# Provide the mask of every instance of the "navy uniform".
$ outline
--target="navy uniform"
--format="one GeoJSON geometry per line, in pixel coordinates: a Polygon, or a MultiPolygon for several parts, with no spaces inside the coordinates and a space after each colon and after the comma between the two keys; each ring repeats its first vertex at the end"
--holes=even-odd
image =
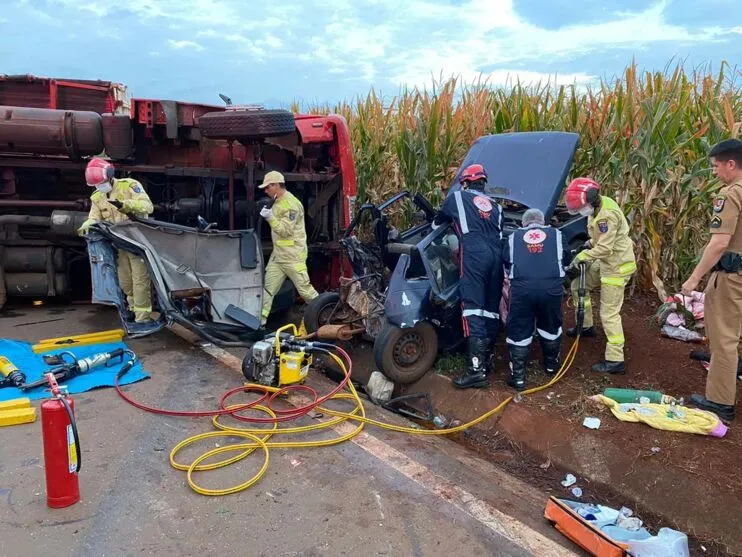
{"type": "Polygon", "coordinates": [[[502,262],[502,207],[483,192],[486,181],[486,173],[481,165],[472,165],[465,169],[460,178],[462,188],[451,193],[447,196],[434,222],[434,228],[446,221],[453,221],[461,238],[460,258],[461,262],[461,274],[458,290],[462,306],[462,320],[464,335],[468,340],[468,370],[461,378],[454,380],[454,386],[461,388],[487,386],[488,364],[500,327],[499,309],[504,277],[502,262]]]}
{"type": "Polygon", "coordinates": [[[540,340],[546,374],[553,375],[558,371],[562,332],[562,311],[561,307],[565,269],[571,257],[559,230],[543,224],[543,214],[537,210],[528,210],[523,219],[525,226],[513,232],[504,247],[503,260],[511,284],[510,305],[507,327],[507,342],[510,354],[510,373],[506,383],[519,391],[525,388],[526,364],[535,328],[540,340]],[[532,220],[526,218],[530,212],[532,220]]]}

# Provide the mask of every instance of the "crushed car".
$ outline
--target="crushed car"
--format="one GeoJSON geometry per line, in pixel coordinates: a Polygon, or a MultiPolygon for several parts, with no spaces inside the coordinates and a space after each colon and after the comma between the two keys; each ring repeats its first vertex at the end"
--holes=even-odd
{"type": "MultiPolygon", "coordinates": [[[[309,305],[305,314],[305,323],[309,331],[328,323],[349,323],[363,331],[366,338],[373,341],[375,361],[379,371],[397,384],[413,384],[432,368],[438,353],[457,349],[464,341],[458,292],[459,270],[459,238],[454,227],[448,223],[434,230],[430,226],[437,212],[423,196],[401,192],[378,206],[368,204],[360,207],[341,243],[352,266],[353,276],[342,280],[339,292],[325,293],[309,305]],[[414,224],[401,233],[390,226],[387,214],[396,203],[411,200],[418,210],[414,224]],[[362,242],[355,233],[355,228],[364,212],[372,216],[373,241],[362,242]]],[[[559,203],[579,142],[579,135],[565,132],[517,132],[480,137],[470,148],[455,177],[448,195],[460,188],[458,177],[468,165],[478,163],[487,169],[489,179],[485,192],[503,206],[503,228],[506,236],[520,226],[523,213],[531,207],[542,210],[548,223],[560,229],[566,242],[574,249],[588,239],[586,217],[572,215],[559,203]]]]}
{"type": "Polygon", "coordinates": [[[259,326],[263,292],[263,251],[260,247],[259,234],[253,229],[228,231],[216,230],[201,219],[202,225],[194,228],[160,221],[137,219],[113,224],[104,222],[93,225],[86,236],[91,271],[93,303],[116,306],[127,334],[134,338],[149,335],[169,325],[180,324],[206,340],[222,346],[244,346],[254,339],[259,326]],[[118,282],[116,259],[119,249],[143,258],[149,270],[158,318],[148,323],[137,323],[127,318],[126,300],[118,282]]]}

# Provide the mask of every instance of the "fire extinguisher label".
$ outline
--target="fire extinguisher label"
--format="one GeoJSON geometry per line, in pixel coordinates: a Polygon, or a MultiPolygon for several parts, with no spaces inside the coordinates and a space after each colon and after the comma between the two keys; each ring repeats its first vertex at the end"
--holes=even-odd
{"type": "Polygon", "coordinates": [[[77,454],[73,431],[72,426],[68,424],[67,429],[68,460],[69,466],[69,473],[75,473],[77,468],[77,454]]]}

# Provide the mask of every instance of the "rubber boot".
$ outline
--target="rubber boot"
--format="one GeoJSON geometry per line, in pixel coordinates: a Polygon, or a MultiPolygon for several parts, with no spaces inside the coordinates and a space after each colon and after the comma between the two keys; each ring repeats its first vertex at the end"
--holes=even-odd
{"type": "Polygon", "coordinates": [[[488,340],[485,338],[468,337],[468,360],[469,364],[466,373],[459,378],[453,381],[455,387],[460,389],[471,388],[479,388],[488,386],[488,380],[486,371],[487,361],[487,352],[488,340]]]}
{"type": "Polygon", "coordinates": [[[520,346],[510,345],[509,349],[510,355],[510,370],[507,382],[509,386],[519,391],[524,390],[526,385],[526,367],[529,350],[529,346],[520,346]]]}
{"type": "MultiPolygon", "coordinates": [[[[594,326],[590,326],[592,327],[583,328],[580,336],[583,338],[589,337],[591,338],[596,336],[596,332],[594,326]]],[[[566,333],[568,337],[573,338],[577,336],[577,327],[572,327],[567,329],[566,333]]]]}
{"type": "Polygon", "coordinates": [[[596,372],[602,373],[615,374],[626,374],[626,367],[624,361],[613,361],[603,360],[597,363],[592,366],[592,370],[596,372]]]}
{"type": "Polygon", "coordinates": [[[560,365],[560,357],[561,339],[551,340],[546,340],[542,338],[540,340],[542,350],[544,367],[544,372],[549,376],[554,376],[559,371],[560,365]]]}
{"type": "Polygon", "coordinates": [[[494,366],[496,350],[495,349],[496,343],[496,339],[492,339],[488,341],[488,344],[486,362],[487,362],[486,366],[485,373],[489,378],[492,372],[492,367],[494,366]]]}

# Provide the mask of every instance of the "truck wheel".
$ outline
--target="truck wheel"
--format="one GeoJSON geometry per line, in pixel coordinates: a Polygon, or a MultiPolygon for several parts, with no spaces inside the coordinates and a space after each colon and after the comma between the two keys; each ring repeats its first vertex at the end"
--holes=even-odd
{"type": "Polygon", "coordinates": [[[283,136],[293,133],[296,128],[293,112],[284,110],[262,110],[258,111],[230,111],[205,113],[198,120],[198,125],[203,136],[214,139],[261,139],[267,137],[283,136]]]}
{"type": "Polygon", "coordinates": [[[335,292],[324,292],[307,305],[304,315],[304,324],[308,333],[316,332],[320,326],[330,323],[329,318],[340,300],[339,293],[335,292]]]}
{"type": "Polygon", "coordinates": [[[395,383],[404,385],[413,383],[419,380],[432,368],[438,353],[438,340],[435,328],[429,322],[419,322],[412,328],[400,328],[394,325],[386,324],[374,342],[374,354],[376,365],[385,376],[395,383]]]}

